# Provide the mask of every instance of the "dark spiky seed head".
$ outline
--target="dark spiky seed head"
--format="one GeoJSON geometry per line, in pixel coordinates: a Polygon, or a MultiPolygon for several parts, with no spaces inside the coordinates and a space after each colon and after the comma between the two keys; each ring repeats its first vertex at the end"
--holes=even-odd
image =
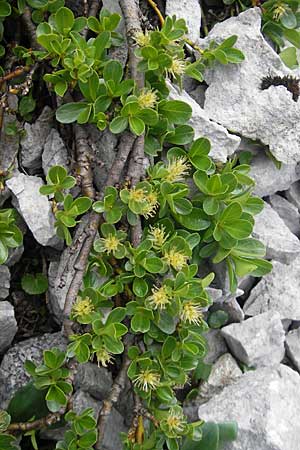
{"type": "Polygon", "coordinates": [[[268,89],[271,86],[284,86],[288,91],[292,93],[292,97],[294,101],[297,101],[300,95],[300,81],[298,78],[290,76],[275,76],[273,77],[269,75],[269,76],[264,77],[261,82],[261,86],[260,86],[262,90],[268,89]]]}

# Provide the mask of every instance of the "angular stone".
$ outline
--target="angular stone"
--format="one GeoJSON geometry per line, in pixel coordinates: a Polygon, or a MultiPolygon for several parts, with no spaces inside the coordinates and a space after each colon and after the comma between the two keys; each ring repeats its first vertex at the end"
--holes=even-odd
{"type": "Polygon", "coordinates": [[[192,109],[192,116],[188,124],[194,128],[195,134],[195,139],[201,137],[205,137],[209,139],[211,144],[211,150],[209,156],[216,161],[226,162],[228,157],[233,154],[238,147],[241,139],[237,136],[228,133],[227,129],[215,122],[211,120],[204,110],[200,106],[191,96],[184,91],[180,92],[175,86],[168,82],[168,87],[170,90],[169,98],[173,100],[180,100],[189,104],[192,109]]]}
{"type": "Polygon", "coordinates": [[[275,367],[266,367],[245,373],[232,384],[224,388],[222,392],[203,405],[198,408],[199,418],[208,421],[221,422],[234,421],[238,422],[238,435],[237,440],[225,446],[223,450],[299,450],[300,422],[294,419],[300,416],[300,407],[299,395],[300,389],[300,375],[287,366],[280,365],[275,367]]]}
{"type": "Polygon", "coordinates": [[[281,362],[284,356],[284,345],[285,333],[280,318],[280,314],[276,312],[271,311],[255,316],[238,324],[231,324],[222,328],[221,333],[234,356],[248,366],[253,367],[268,366],[277,364],[281,362]]]}
{"type": "Polygon", "coordinates": [[[28,169],[35,170],[41,168],[42,164],[41,158],[43,149],[47,138],[51,130],[53,113],[49,106],[45,106],[41,114],[38,118],[33,124],[25,123],[24,128],[26,132],[24,137],[21,142],[21,158],[22,166],[28,169]]]}
{"type": "Polygon", "coordinates": [[[56,165],[60,165],[66,168],[68,167],[68,153],[63,141],[60,136],[56,129],[52,129],[48,135],[45,143],[44,148],[42,155],[42,164],[43,170],[45,175],[47,175],[50,168],[56,165]]]}
{"type": "Polygon", "coordinates": [[[96,364],[90,363],[78,365],[78,369],[75,377],[74,384],[76,390],[80,389],[86,392],[96,399],[101,400],[105,399],[109,393],[112,385],[112,376],[110,372],[103,367],[98,367],[96,364]]]}
{"type": "Polygon", "coordinates": [[[298,371],[300,372],[300,328],[291,331],[287,334],[285,344],[286,342],[286,351],[287,355],[290,359],[298,371]]]}
{"type": "Polygon", "coordinates": [[[283,197],[279,195],[275,194],[269,198],[269,202],[273,208],[284,221],[287,226],[294,235],[299,236],[300,234],[300,216],[297,208],[291,203],[283,197]]]}
{"type": "Polygon", "coordinates": [[[10,248],[8,258],[5,263],[8,267],[11,267],[17,263],[21,258],[23,254],[24,250],[24,246],[22,244],[21,246],[14,248],[10,248]]]}
{"type": "Polygon", "coordinates": [[[207,342],[208,351],[203,361],[207,364],[211,364],[215,362],[218,358],[228,351],[228,349],[225,341],[221,334],[220,330],[216,329],[211,329],[207,332],[203,334],[207,342]]]}
{"type": "Polygon", "coordinates": [[[63,338],[61,332],[51,334],[49,333],[20,342],[14,345],[4,356],[0,366],[0,409],[5,409],[14,393],[21,387],[28,383],[30,377],[24,369],[24,364],[27,359],[39,364],[42,362],[43,352],[44,350],[56,347],[63,351],[66,349],[67,341],[63,338]]]}
{"type": "Polygon", "coordinates": [[[14,313],[14,308],[9,302],[5,301],[1,301],[0,304],[0,355],[8,348],[12,341],[18,329],[17,324],[14,313]]]}
{"type": "Polygon", "coordinates": [[[241,376],[242,372],[237,363],[230,353],[225,353],[216,361],[212,367],[208,380],[202,383],[199,388],[199,392],[196,398],[191,401],[186,402],[186,406],[185,413],[187,413],[190,420],[197,420],[196,411],[196,407],[210,400],[215,395],[219,394],[224,387],[234,382],[237,378],[241,376]]]}
{"type": "Polygon", "coordinates": [[[9,268],[5,265],[0,265],[0,299],[4,299],[8,297],[9,293],[10,285],[10,273],[9,268]]]}
{"type": "Polygon", "coordinates": [[[300,210],[300,183],[298,182],[294,182],[285,193],[288,200],[300,210]]]}
{"type": "Polygon", "coordinates": [[[282,164],[280,170],[275,165],[273,161],[262,151],[252,158],[250,166],[251,168],[250,175],[254,180],[256,184],[253,192],[260,197],[264,197],[268,195],[271,195],[279,191],[287,190],[295,181],[300,179],[300,172],[299,167],[296,163],[292,164],[282,164]]]}
{"type": "Polygon", "coordinates": [[[185,19],[188,30],[187,36],[193,41],[195,41],[200,38],[201,16],[201,11],[200,4],[198,0],[166,0],[166,8],[165,12],[166,16],[171,16],[176,15],[176,19],[185,19]]]}
{"type": "Polygon", "coordinates": [[[283,263],[289,263],[295,259],[300,253],[300,243],[297,237],[292,233],[279,215],[269,204],[265,203],[263,211],[255,217],[255,223],[253,233],[253,237],[254,237],[262,241],[266,246],[267,251],[266,256],[267,259],[274,259],[283,263]]]}
{"type": "Polygon", "coordinates": [[[298,257],[292,264],[288,265],[283,264],[276,261],[273,262],[273,268],[271,272],[263,277],[259,282],[252,290],[243,308],[246,315],[253,316],[260,314],[267,311],[278,311],[282,320],[285,319],[300,320],[300,298],[299,294],[300,290],[300,258],[298,257]]]}
{"type": "Polygon", "coordinates": [[[262,91],[261,86],[263,78],[267,76],[276,76],[295,75],[283,63],[279,56],[266,41],[261,32],[261,13],[259,8],[251,8],[237,16],[216,24],[205,39],[200,41],[200,46],[207,45],[213,40],[219,42],[228,37],[234,35],[238,36],[236,47],[244,53],[245,59],[241,64],[216,65],[206,73],[205,78],[209,86],[205,94],[206,98],[204,108],[210,119],[214,120],[233,132],[268,145],[270,150],[277,160],[290,164],[300,161],[300,103],[293,100],[291,93],[283,86],[273,86],[262,91]]]}
{"type": "Polygon", "coordinates": [[[34,176],[29,176],[19,173],[8,179],[6,183],[13,195],[13,204],[21,215],[32,233],[37,242],[44,246],[60,247],[62,245],[62,241],[57,237],[54,225],[55,220],[50,203],[45,195],[40,194],[39,189],[43,184],[43,182],[41,178],[34,176]]]}
{"type": "Polygon", "coordinates": [[[226,312],[228,315],[228,319],[227,324],[239,322],[242,322],[244,319],[244,313],[242,309],[237,301],[235,297],[231,296],[228,300],[223,302],[217,303],[210,308],[210,312],[214,312],[220,310],[226,312]]]}

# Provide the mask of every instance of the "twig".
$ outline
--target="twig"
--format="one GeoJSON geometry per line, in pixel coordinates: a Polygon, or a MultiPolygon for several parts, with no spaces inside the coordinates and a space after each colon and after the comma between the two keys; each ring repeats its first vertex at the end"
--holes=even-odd
{"type": "Polygon", "coordinates": [[[79,174],[81,181],[81,186],[83,195],[87,196],[92,199],[96,198],[95,197],[95,191],[93,185],[93,174],[92,170],[91,165],[92,154],[90,146],[88,144],[87,136],[85,131],[82,126],[77,124],[74,126],[75,136],[75,142],[77,157],[77,162],[79,174]]]}
{"type": "MultiPolygon", "coordinates": [[[[101,1],[99,0],[93,0],[88,12],[88,14],[86,14],[86,8],[87,0],[83,0],[84,2],[84,14],[88,16],[89,17],[96,16],[100,7],[101,1]]],[[[87,27],[85,27],[82,33],[83,37],[86,39],[88,34],[89,28],[87,27]]]]}
{"type": "Polygon", "coordinates": [[[128,356],[128,349],[131,343],[131,337],[127,336],[127,342],[125,342],[125,350],[123,355],[123,359],[122,366],[118,374],[113,383],[112,388],[107,398],[103,401],[103,405],[100,412],[98,419],[98,426],[97,424],[98,432],[98,440],[95,446],[96,450],[102,450],[102,443],[107,422],[109,416],[110,416],[113,406],[117,402],[122,391],[124,389],[127,377],[127,370],[129,366],[131,361],[128,356]]]}
{"type": "Polygon", "coordinates": [[[22,17],[23,22],[28,32],[31,45],[32,48],[36,50],[42,50],[42,48],[38,43],[36,37],[36,28],[31,19],[31,12],[29,8],[30,7],[25,7],[22,17]]]}
{"type": "Polygon", "coordinates": [[[111,168],[106,184],[108,186],[112,186],[116,184],[120,179],[120,175],[125,165],[129,155],[131,151],[136,138],[132,133],[125,131],[120,140],[119,149],[117,153],[114,161],[111,168]]]}
{"type": "Polygon", "coordinates": [[[1,77],[0,78],[0,88],[2,84],[2,83],[6,82],[18,77],[26,72],[28,72],[31,70],[30,66],[23,66],[21,67],[17,67],[16,69],[9,73],[1,77]]]}
{"type": "Polygon", "coordinates": [[[156,3],[152,0],[147,0],[149,4],[153,9],[157,15],[159,19],[161,26],[163,26],[165,22],[164,18],[156,3]]]}
{"type": "Polygon", "coordinates": [[[88,15],[89,8],[88,5],[88,0],[83,0],[83,13],[86,18],[88,15]]]}

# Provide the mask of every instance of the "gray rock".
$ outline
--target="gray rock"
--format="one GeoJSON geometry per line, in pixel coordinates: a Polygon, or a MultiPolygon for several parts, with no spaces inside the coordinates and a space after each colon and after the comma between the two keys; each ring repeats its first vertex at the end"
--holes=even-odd
{"type": "Polygon", "coordinates": [[[10,178],[6,183],[13,195],[13,204],[23,218],[37,242],[44,246],[61,247],[62,241],[57,237],[54,225],[55,219],[52,210],[51,205],[46,196],[39,194],[39,188],[44,184],[41,178],[34,176],[29,176],[19,173],[10,178]]]}
{"type": "Polygon", "coordinates": [[[200,37],[201,17],[201,11],[200,4],[198,0],[167,0],[165,14],[172,17],[175,14],[177,19],[185,19],[187,25],[188,31],[187,35],[192,41],[196,41],[200,37]]]}
{"type": "Polygon", "coordinates": [[[300,373],[300,328],[299,328],[289,332],[286,337],[286,342],[285,340],[286,347],[286,351],[287,355],[293,363],[296,368],[300,373]]]}
{"type": "Polygon", "coordinates": [[[269,204],[265,203],[263,211],[255,217],[255,223],[252,236],[262,241],[266,246],[266,255],[267,259],[273,259],[285,263],[289,263],[295,259],[300,253],[300,243],[297,237],[292,233],[283,220],[273,208],[269,204]]]}
{"type": "Polygon", "coordinates": [[[299,416],[300,412],[299,392],[300,388],[300,376],[287,366],[280,365],[272,368],[267,367],[248,372],[239,378],[232,384],[224,388],[220,394],[214,397],[207,403],[199,407],[198,413],[201,420],[218,422],[237,421],[239,430],[237,440],[224,446],[224,450],[299,450],[300,423],[294,419],[299,416]]]}
{"type": "Polygon", "coordinates": [[[9,293],[10,285],[10,272],[7,266],[5,265],[0,265],[0,299],[4,299],[8,297],[9,293]]]}
{"type": "Polygon", "coordinates": [[[45,106],[41,114],[34,124],[25,123],[24,130],[27,132],[21,142],[21,158],[22,166],[26,168],[31,170],[35,170],[41,168],[42,164],[41,158],[43,149],[47,138],[51,130],[53,113],[49,106],[45,106]]]}
{"type": "Polygon", "coordinates": [[[9,302],[5,301],[1,301],[0,304],[0,355],[8,348],[12,341],[18,329],[17,324],[14,313],[14,308],[9,302]]]}
{"type": "Polygon", "coordinates": [[[10,248],[8,258],[5,263],[8,267],[11,267],[17,263],[21,258],[23,254],[24,250],[24,246],[22,245],[16,248],[10,248]]]}
{"type": "Polygon", "coordinates": [[[293,75],[292,71],[285,66],[279,56],[266,41],[261,32],[261,13],[259,8],[251,8],[235,17],[233,17],[215,25],[206,39],[200,41],[200,46],[206,45],[213,40],[218,42],[232,35],[238,35],[236,47],[243,51],[246,59],[240,64],[216,65],[206,73],[205,78],[209,86],[206,91],[206,96],[204,108],[210,119],[214,120],[235,133],[259,141],[269,146],[270,150],[277,160],[290,164],[300,161],[300,104],[292,99],[292,94],[283,86],[273,86],[261,91],[261,80],[268,75],[275,76],[293,75]]]}
{"type": "Polygon", "coordinates": [[[260,314],[267,311],[279,311],[281,319],[300,320],[300,258],[298,257],[291,265],[287,265],[274,261],[273,266],[273,270],[262,278],[259,282],[252,290],[243,308],[246,315],[253,316],[260,314]]]}
{"type": "Polygon", "coordinates": [[[285,193],[288,200],[300,210],[300,183],[298,182],[294,182],[285,193]]]}
{"type": "Polygon", "coordinates": [[[248,366],[253,367],[268,366],[277,364],[281,362],[284,356],[284,345],[285,333],[280,318],[280,314],[276,312],[270,311],[251,318],[239,324],[231,324],[222,328],[221,332],[234,356],[248,366]]]}
{"type": "MultiPolygon", "coordinates": [[[[119,412],[114,408],[113,408],[105,427],[104,433],[104,437],[102,442],[102,446],[103,450],[122,450],[123,446],[120,439],[120,433],[127,431],[125,427],[123,418],[119,412]]],[[[102,406],[102,402],[97,401],[84,391],[80,390],[75,393],[74,397],[73,406],[74,411],[78,414],[82,413],[86,408],[93,408],[96,419],[99,414],[100,410],[102,406]]]]}
{"type": "Polygon", "coordinates": [[[60,165],[66,168],[68,167],[68,153],[63,141],[60,136],[56,129],[52,129],[48,135],[45,143],[44,148],[42,155],[42,165],[45,176],[51,167],[56,165],[60,165]]]}
{"type": "Polygon", "coordinates": [[[99,131],[95,125],[89,125],[86,129],[88,136],[89,144],[95,155],[95,161],[97,161],[97,164],[93,164],[94,181],[96,186],[99,192],[104,187],[108,174],[108,173],[115,158],[118,140],[117,136],[113,134],[107,129],[102,132],[99,131]]]}
{"type": "Polygon", "coordinates": [[[206,333],[204,333],[204,336],[207,342],[208,351],[204,359],[205,364],[210,364],[214,363],[217,359],[228,351],[228,349],[225,341],[221,334],[220,330],[216,329],[211,329],[206,333]]]}
{"type": "Polygon", "coordinates": [[[233,154],[238,147],[241,139],[237,136],[231,134],[221,125],[211,120],[208,115],[192,97],[184,91],[180,92],[177,88],[170,83],[168,83],[168,87],[170,90],[170,99],[183,101],[190,105],[192,109],[192,116],[189,123],[194,129],[195,133],[195,139],[201,137],[205,137],[210,140],[211,146],[210,156],[216,161],[226,162],[228,157],[233,154]]]}
{"type": "Polygon", "coordinates": [[[242,309],[236,299],[236,298],[231,295],[231,297],[227,300],[223,302],[215,304],[210,308],[210,312],[214,312],[220,310],[225,311],[228,315],[228,319],[227,323],[229,324],[231,323],[242,322],[244,319],[244,313],[242,309]]]}
{"type": "Polygon", "coordinates": [[[9,94],[8,93],[7,98],[8,107],[12,112],[11,114],[5,111],[4,112],[3,123],[0,132],[0,164],[1,170],[6,171],[10,171],[14,165],[14,164],[18,165],[17,158],[19,147],[19,135],[18,133],[11,135],[5,133],[5,130],[8,125],[15,124],[21,128],[21,126],[16,120],[16,113],[18,109],[18,99],[17,95],[9,94]]]}
{"type": "Polygon", "coordinates": [[[116,30],[118,32],[122,34],[124,38],[123,42],[120,46],[109,49],[109,57],[113,59],[118,59],[124,68],[127,61],[128,55],[128,48],[126,36],[125,22],[123,16],[122,11],[119,5],[119,1],[111,0],[102,0],[103,9],[104,8],[108,10],[112,13],[116,13],[121,16],[121,20],[116,30]]]}
{"type": "Polygon", "coordinates": [[[35,337],[18,343],[11,348],[9,350],[4,356],[0,366],[0,409],[5,409],[14,393],[21,387],[28,383],[30,379],[24,368],[24,364],[27,359],[39,364],[42,362],[43,351],[51,348],[56,347],[62,350],[66,349],[67,342],[65,341],[60,332],[52,334],[47,333],[41,336],[35,337]]]}
{"type": "Polygon", "coordinates": [[[78,365],[78,369],[75,377],[74,384],[76,390],[80,389],[86,392],[98,400],[102,400],[106,398],[110,391],[112,384],[112,376],[110,372],[103,367],[99,367],[92,363],[78,365]]]}
{"type": "MultiPolygon", "coordinates": [[[[207,402],[215,395],[219,394],[225,386],[229,385],[242,375],[242,372],[237,363],[230,353],[225,353],[216,361],[212,367],[208,380],[202,383],[199,388],[199,393],[196,398],[191,401],[185,403],[187,407],[185,412],[189,415],[191,412],[196,410],[195,406],[200,405],[207,402]]],[[[189,417],[190,420],[197,420],[197,417],[189,417]]]]}
{"type": "Polygon", "coordinates": [[[291,203],[283,197],[279,195],[275,194],[269,198],[269,202],[273,208],[284,221],[287,226],[294,235],[299,236],[300,234],[300,216],[297,208],[291,203]]]}
{"type": "Polygon", "coordinates": [[[250,175],[254,180],[256,185],[253,192],[260,197],[264,197],[268,195],[271,195],[278,191],[282,191],[288,189],[290,185],[300,178],[300,174],[299,167],[295,164],[282,164],[280,170],[278,170],[273,161],[262,151],[252,159],[250,166],[251,166],[250,175]]]}

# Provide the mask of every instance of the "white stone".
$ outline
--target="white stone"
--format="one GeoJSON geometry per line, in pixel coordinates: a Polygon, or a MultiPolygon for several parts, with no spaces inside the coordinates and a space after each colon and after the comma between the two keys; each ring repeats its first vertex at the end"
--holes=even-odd
{"type": "Polygon", "coordinates": [[[38,118],[33,124],[25,123],[24,128],[26,133],[21,141],[21,158],[22,166],[28,169],[34,170],[40,168],[42,164],[41,158],[43,149],[47,138],[51,130],[53,113],[49,106],[45,106],[41,114],[38,118]]]}
{"type": "Polygon", "coordinates": [[[56,129],[52,129],[47,137],[42,155],[42,164],[43,170],[45,175],[47,175],[49,170],[52,166],[59,165],[63,166],[63,167],[67,168],[68,164],[68,153],[63,141],[60,136],[56,129]]]}
{"type": "Polygon", "coordinates": [[[194,128],[195,134],[195,139],[201,137],[205,137],[209,139],[211,144],[211,150],[209,156],[216,161],[226,162],[228,157],[232,155],[238,147],[241,139],[237,136],[228,133],[227,129],[215,122],[209,119],[208,115],[192,97],[184,91],[180,92],[177,88],[170,83],[168,83],[168,87],[170,90],[169,98],[173,100],[180,100],[186,102],[192,109],[192,116],[188,124],[194,128]]]}
{"type": "Polygon", "coordinates": [[[300,328],[296,328],[298,329],[292,330],[287,334],[286,339],[286,349],[287,355],[300,373],[300,328]]]}
{"type": "Polygon", "coordinates": [[[299,236],[300,234],[300,216],[297,207],[295,206],[283,197],[279,195],[275,194],[269,198],[269,202],[273,208],[284,221],[287,226],[294,235],[299,236]]]}
{"type": "Polygon", "coordinates": [[[286,265],[276,261],[273,262],[273,268],[271,272],[263,277],[259,282],[252,290],[243,308],[246,315],[252,316],[260,314],[267,311],[279,311],[281,319],[300,320],[300,258],[298,257],[292,264],[286,265]]]}
{"type": "Polygon", "coordinates": [[[166,8],[165,12],[166,16],[171,16],[176,15],[176,19],[185,19],[188,30],[187,36],[193,41],[195,41],[200,38],[201,16],[201,9],[200,4],[198,0],[166,0],[166,8]]]}
{"type": "Polygon", "coordinates": [[[44,246],[50,246],[54,247],[61,246],[62,241],[57,237],[54,225],[55,219],[54,215],[52,211],[51,204],[48,200],[47,196],[40,194],[39,190],[43,183],[41,178],[34,176],[29,176],[19,173],[10,178],[6,183],[13,195],[13,204],[23,218],[37,242],[44,246]]]}
{"type": "Polygon", "coordinates": [[[245,60],[239,64],[216,65],[206,73],[205,78],[209,86],[205,94],[206,98],[204,108],[209,117],[233,132],[268,145],[270,150],[277,160],[290,164],[300,161],[300,103],[293,100],[290,92],[283,86],[271,87],[265,90],[261,90],[262,79],[267,76],[278,76],[293,75],[292,71],[285,66],[278,55],[265,40],[261,32],[261,13],[259,8],[251,8],[235,17],[233,17],[215,25],[206,39],[200,41],[200,45],[205,46],[212,40],[219,42],[232,35],[237,35],[238,39],[235,46],[245,54],[245,60]]]}
{"type": "Polygon", "coordinates": [[[9,268],[5,265],[0,265],[0,299],[4,299],[8,297],[9,293],[10,285],[10,273],[9,268]]]}
{"type": "Polygon", "coordinates": [[[280,363],[284,356],[284,345],[285,333],[280,318],[280,314],[276,312],[270,311],[250,318],[240,323],[231,324],[222,328],[221,333],[225,339],[227,344],[234,356],[249,367],[269,366],[280,363]]]}
{"type": "Polygon", "coordinates": [[[14,313],[14,308],[9,302],[5,301],[1,301],[0,304],[0,355],[8,348],[12,341],[18,329],[17,324],[14,313]]]}
{"type": "Polygon", "coordinates": [[[206,421],[223,422],[234,421],[238,422],[238,435],[237,440],[225,446],[223,450],[299,450],[300,428],[300,423],[297,419],[300,414],[300,375],[287,366],[280,365],[272,368],[267,367],[247,372],[232,384],[224,388],[222,392],[203,405],[199,406],[198,413],[200,418],[206,421]]]}
{"type": "Polygon", "coordinates": [[[266,257],[269,259],[273,259],[285,263],[289,263],[295,259],[300,253],[300,240],[292,233],[283,220],[273,208],[269,204],[265,202],[264,208],[261,213],[255,216],[255,223],[253,231],[253,237],[259,239],[266,245],[266,257]]]}
{"type": "Polygon", "coordinates": [[[300,209],[300,183],[298,182],[296,182],[292,184],[286,192],[286,196],[288,200],[298,208],[299,211],[300,209]]]}
{"type": "Polygon", "coordinates": [[[254,180],[256,184],[253,193],[261,197],[274,194],[278,191],[283,191],[288,189],[296,180],[300,179],[300,172],[298,164],[282,164],[280,169],[277,168],[272,160],[263,152],[262,152],[252,158],[250,165],[251,168],[250,175],[254,180]]]}
{"type": "Polygon", "coordinates": [[[205,364],[210,364],[214,363],[217,359],[228,351],[228,349],[225,341],[221,334],[220,330],[216,329],[211,329],[207,332],[203,334],[207,342],[208,351],[204,359],[205,364]]]}

